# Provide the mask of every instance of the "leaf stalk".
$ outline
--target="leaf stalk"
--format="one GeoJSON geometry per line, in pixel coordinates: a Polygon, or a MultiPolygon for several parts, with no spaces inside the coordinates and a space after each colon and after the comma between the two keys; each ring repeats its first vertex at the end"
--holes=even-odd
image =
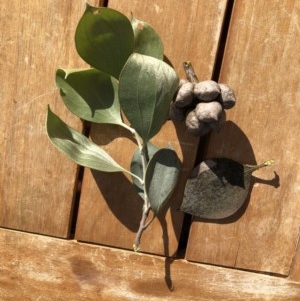
{"type": "Polygon", "coordinates": [[[155,216],[154,214],[153,218],[149,221],[147,223],[147,219],[151,208],[146,189],[145,184],[146,173],[148,161],[148,155],[147,144],[144,144],[144,141],[136,131],[136,130],[132,128],[124,123],[120,124],[132,133],[138,145],[141,157],[142,165],[143,176],[142,179],[141,179],[135,175],[134,174],[135,178],[138,178],[143,188],[144,194],[144,201],[141,220],[140,223],[139,228],[136,234],[133,246],[133,250],[137,253],[140,249],[140,245],[141,237],[143,233],[152,222],[154,220],[155,216]]]}
{"type": "Polygon", "coordinates": [[[270,159],[258,165],[245,165],[245,173],[250,173],[254,172],[254,171],[264,167],[270,166],[274,164],[274,160],[272,159],[270,159]]]}

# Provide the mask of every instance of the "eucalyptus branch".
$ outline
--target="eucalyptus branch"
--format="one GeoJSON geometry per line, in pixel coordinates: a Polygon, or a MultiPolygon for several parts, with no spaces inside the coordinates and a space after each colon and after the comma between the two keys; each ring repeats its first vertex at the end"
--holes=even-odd
{"type": "Polygon", "coordinates": [[[133,248],[136,253],[140,250],[140,242],[143,231],[147,229],[147,227],[151,224],[155,217],[155,214],[153,217],[148,223],[147,220],[151,207],[149,202],[145,184],[146,171],[148,162],[147,157],[148,152],[147,149],[147,145],[145,145],[142,139],[136,131],[136,130],[132,128],[124,123],[120,124],[122,126],[128,130],[133,134],[138,145],[141,157],[143,174],[142,181],[140,181],[143,188],[144,196],[144,203],[142,213],[142,217],[141,219],[139,228],[134,241],[133,248]]]}
{"type": "Polygon", "coordinates": [[[139,228],[134,241],[133,248],[134,251],[137,252],[140,250],[140,242],[143,231],[149,226],[150,222],[152,222],[153,219],[151,219],[149,223],[146,224],[146,221],[149,214],[151,208],[149,204],[148,205],[146,201],[144,203],[142,217],[141,219],[139,228]]]}
{"type": "Polygon", "coordinates": [[[144,172],[146,169],[147,164],[145,156],[142,155],[143,151],[143,143],[141,138],[134,128],[131,127],[124,123],[120,123],[119,125],[131,132],[131,133],[134,137],[137,142],[139,149],[141,153],[142,163],[143,173],[143,177],[142,179],[134,174],[132,173],[130,174],[134,177],[140,182],[143,187],[144,187],[144,180],[145,182],[144,176],[144,172]]]}
{"type": "Polygon", "coordinates": [[[124,172],[131,175],[133,184],[138,189],[137,193],[141,194],[144,201],[140,225],[134,243],[134,250],[138,252],[142,233],[151,223],[160,210],[168,200],[177,183],[180,167],[180,162],[174,150],[169,148],[159,148],[148,141],[155,136],[164,123],[170,108],[170,102],[177,91],[179,79],[174,69],[163,61],[164,53],[161,39],[154,29],[148,24],[134,18],[129,19],[120,12],[106,8],[93,7],[87,4],[86,9],[76,28],[75,41],[77,51],[83,60],[93,68],[85,69],[58,69],[56,73],[56,85],[60,90],[63,102],[72,113],[84,120],[95,123],[119,125],[129,131],[135,138],[138,148],[132,157],[130,170],[125,169],[105,150],[82,134],[66,124],[48,108],[47,117],[47,133],[51,141],[59,151],[63,153],[77,164],[103,172],[124,172]],[[130,45],[136,45],[138,40],[139,52],[135,51],[130,45]],[[122,114],[126,117],[131,126],[123,123],[122,114]],[[150,210],[153,211],[153,217],[148,218],[150,210]],[[119,52],[111,51],[118,45],[119,52]],[[157,86],[157,81],[162,84],[157,86]]]}

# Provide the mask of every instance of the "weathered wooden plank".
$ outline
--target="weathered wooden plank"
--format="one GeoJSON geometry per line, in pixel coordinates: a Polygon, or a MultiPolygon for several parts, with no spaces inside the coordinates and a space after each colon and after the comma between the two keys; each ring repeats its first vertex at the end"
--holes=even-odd
{"type": "Polygon", "coordinates": [[[251,301],[258,300],[295,301],[300,300],[300,284],[283,278],[276,277],[186,262],[185,260],[176,260],[172,262],[165,258],[135,253],[128,251],[96,246],[42,236],[6,230],[1,229],[0,234],[0,299],[10,301],[49,300],[132,300],[172,300],[176,301],[197,300],[230,300],[251,301]],[[168,286],[172,286],[173,290],[169,290],[168,286]]]}
{"type": "Polygon", "coordinates": [[[73,192],[77,167],[65,158],[51,145],[46,136],[45,126],[47,103],[65,120],[77,128],[81,127],[80,121],[66,112],[56,89],[54,79],[56,68],[63,66],[67,68],[83,66],[83,63],[75,52],[73,37],[76,25],[85,7],[85,1],[50,0],[46,1],[22,1],[14,0],[2,2],[0,12],[1,16],[0,21],[1,26],[0,41],[0,68],[1,72],[0,95],[2,106],[0,116],[0,226],[64,237],[68,235],[70,214],[72,207],[73,192]]]}
{"type": "MultiPolygon", "coordinates": [[[[109,1],[109,6],[119,10],[129,17],[132,11],[135,17],[151,24],[157,31],[162,38],[165,48],[165,54],[172,63],[176,71],[183,77],[182,61],[191,60],[196,70],[199,70],[199,78],[210,78],[213,69],[219,37],[227,1],[211,1],[193,0],[188,4],[173,0],[157,2],[150,1],[109,1]]],[[[142,200],[137,197],[134,190],[125,176],[118,174],[113,175],[109,174],[93,173],[86,170],[83,182],[78,221],[76,231],[76,239],[131,249],[135,232],[137,231],[141,214],[142,200]]],[[[178,188],[174,193],[171,202],[171,210],[163,213],[160,218],[155,220],[149,229],[145,232],[142,242],[142,251],[158,254],[172,255],[176,252],[182,223],[183,215],[177,210],[182,201],[183,189],[188,174],[193,166],[198,144],[198,140],[187,133],[184,125],[179,125],[175,128],[173,122],[167,122],[162,131],[153,141],[159,146],[163,147],[171,144],[178,153],[183,162],[183,171],[178,188]]],[[[92,127],[91,136],[100,144],[104,145],[108,152],[125,167],[129,168],[132,155],[136,147],[128,138],[116,138],[110,126],[92,127]]],[[[121,130],[119,134],[124,134],[121,130]]]]}
{"type": "Polygon", "coordinates": [[[296,244],[295,251],[292,262],[289,277],[289,279],[299,282],[300,282],[300,240],[299,242],[300,234],[300,228],[298,234],[298,239],[296,244]]]}
{"type": "Polygon", "coordinates": [[[297,135],[300,129],[299,119],[300,111],[300,99],[299,79],[300,75],[299,28],[300,2],[296,1],[249,2],[245,1],[235,1],[226,50],[219,81],[228,83],[236,92],[237,106],[228,113],[229,122],[219,135],[212,135],[206,157],[228,157],[243,163],[259,163],[273,157],[277,163],[272,167],[256,172],[249,202],[238,215],[225,221],[215,223],[195,220],[192,225],[187,253],[187,259],[229,266],[288,275],[297,243],[300,219],[299,186],[300,178],[298,157],[300,144],[297,135]]]}

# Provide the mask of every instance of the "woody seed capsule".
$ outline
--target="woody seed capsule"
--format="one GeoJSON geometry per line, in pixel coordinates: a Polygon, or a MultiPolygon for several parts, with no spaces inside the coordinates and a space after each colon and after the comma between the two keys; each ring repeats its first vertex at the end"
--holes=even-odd
{"type": "Polygon", "coordinates": [[[215,121],[208,123],[210,127],[216,131],[216,132],[220,132],[221,129],[224,124],[225,124],[226,120],[226,113],[224,109],[223,109],[217,121],[215,121]]]}
{"type": "Polygon", "coordinates": [[[220,103],[216,101],[211,101],[213,102],[202,102],[198,103],[195,109],[195,112],[198,119],[203,122],[207,123],[214,122],[218,121],[222,113],[222,107],[220,103]]]}
{"type": "Polygon", "coordinates": [[[194,93],[195,97],[201,101],[212,101],[216,99],[220,94],[221,91],[219,86],[216,82],[211,80],[209,80],[205,81],[199,82],[194,85],[194,93]]]}
{"type": "Polygon", "coordinates": [[[233,91],[229,86],[225,84],[219,83],[220,91],[221,89],[220,101],[222,104],[224,109],[229,109],[233,107],[235,105],[236,99],[233,91]]]}
{"type": "Polygon", "coordinates": [[[175,103],[177,107],[182,108],[189,106],[192,102],[194,97],[193,91],[194,87],[194,84],[190,82],[186,82],[180,87],[176,97],[175,99],[175,103]]]}
{"type": "Polygon", "coordinates": [[[211,129],[209,125],[203,122],[202,122],[198,119],[194,110],[193,110],[189,112],[186,117],[186,125],[189,131],[190,132],[195,135],[197,136],[201,136],[207,134],[211,129]]]}

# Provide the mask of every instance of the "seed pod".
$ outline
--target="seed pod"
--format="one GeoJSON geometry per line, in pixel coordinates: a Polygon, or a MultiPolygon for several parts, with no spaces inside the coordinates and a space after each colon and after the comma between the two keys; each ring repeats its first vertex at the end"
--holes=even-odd
{"type": "Polygon", "coordinates": [[[170,119],[176,122],[183,121],[185,120],[185,110],[178,108],[174,102],[173,101],[170,105],[169,114],[170,119]]]}
{"type": "Polygon", "coordinates": [[[176,97],[175,99],[175,103],[177,107],[182,108],[189,106],[192,103],[194,96],[193,92],[194,84],[190,82],[186,82],[180,87],[176,97]]]}
{"type": "Polygon", "coordinates": [[[224,124],[225,124],[226,120],[226,113],[223,108],[218,120],[216,121],[215,121],[208,123],[210,127],[216,131],[218,133],[221,129],[224,124]]]}
{"type": "Polygon", "coordinates": [[[213,102],[202,102],[198,103],[195,109],[195,112],[198,119],[203,122],[207,123],[214,122],[219,120],[222,113],[222,107],[220,103],[216,101],[211,101],[213,102]]]}
{"type": "Polygon", "coordinates": [[[209,80],[205,81],[199,82],[194,85],[194,93],[195,97],[201,101],[210,101],[214,100],[219,96],[221,91],[219,86],[216,82],[211,80],[209,80]]]}
{"type": "Polygon", "coordinates": [[[232,108],[235,104],[236,103],[236,99],[233,91],[229,86],[225,84],[219,83],[220,91],[221,89],[220,101],[222,104],[224,109],[228,109],[232,108]]]}
{"type": "Polygon", "coordinates": [[[186,117],[186,125],[190,133],[191,133],[196,136],[202,136],[208,133],[211,129],[209,125],[203,122],[202,122],[198,119],[194,110],[193,110],[189,112],[186,117]]]}

